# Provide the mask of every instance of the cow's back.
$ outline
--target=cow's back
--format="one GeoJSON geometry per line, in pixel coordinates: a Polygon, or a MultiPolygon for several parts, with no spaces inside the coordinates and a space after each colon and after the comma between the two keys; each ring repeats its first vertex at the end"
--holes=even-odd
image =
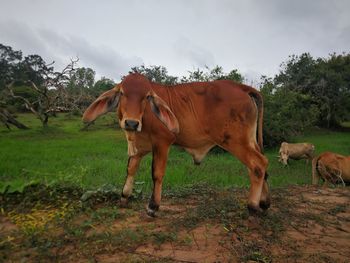
{"type": "Polygon", "coordinates": [[[295,159],[302,157],[303,155],[312,156],[314,151],[314,147],[312,144],[308,143],[296,143],[294,144],[286,144],[284,147],[285,150],[286,148],[291,159],[292,158],[297,158],[295,159]]]}
{"type": "MultiPolygon", "coordinates": [[[[226,130],[235,128],[239,130],[252,125],[253,132],[256,133],[257,108],[248,92],[256,92],[253,88],[230,81],[214,81],[212,82],[201,82],[177,85],[173,87],[164,88],[159,85],[154,86],[156,93],[165,100],[178,119],[179,123],[180,131],[177,136],[176,143],[186,147],[199,147],[210,142],[215,143],[224,139],[226,130]]],[[[237,132],[237,136],[243,133],[237,132]]]]}

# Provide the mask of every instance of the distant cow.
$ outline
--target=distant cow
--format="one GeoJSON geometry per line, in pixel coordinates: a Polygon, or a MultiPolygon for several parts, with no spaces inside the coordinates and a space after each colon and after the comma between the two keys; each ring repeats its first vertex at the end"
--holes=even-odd
{"type": "Polygon", "coordinates": [[[320,178],[324,180],[326,184],[329,183],[335,184],[338,183],[343,183],[344,186],[346,183],[350,183],[350,156],[345,156],[338,154],[330,152],[325,152],[318,156],[314,158],[312,164],[312,184],[318,184],[320,178]]]}
{"type": "Polygon", "coordinates": [[[263,114],[263,103],[261,94],[253,88],[227,80],[221,80],[210,82],[202,82],[181,84],[173,86],[165,86],[151,82],[141,74],[130,74],[124,78],[122,82],[110,90],[104,93],[93,102],[84,113],[83,121],[90,122],[94,120],[99,116],[116,109],[121,128],[125,131],[128,144],[128,153],[129,157],[126,181],[122,193],[121,204],[126,204],[132,192],[135,173],[142,158],[151,151],[153,155],[152,166],[153,192],[147,210],[147,215],[154,216],[160,205],[163,178],[165,171],[170,145],[176,144],[182,147],[192,155],[195,163],[199,164],[211,148],[218,145],[235,156],[248,168],[250,181],[250,188],[248,208],[252,212],[260,212],[270,206],[270,199],[266,171],[268,164],[268,160],[263,154],[262,132],[263,114]]]}
{"type": "Polygon", "coordinates": [[[288,164],[288,159],[298,160],[303,159],[312,160],[315,148],[316,147],[312,144],[308,143],[293,143],[282,142],[281,145],[279,152],[279,161],[286,165],[288,164]]]}

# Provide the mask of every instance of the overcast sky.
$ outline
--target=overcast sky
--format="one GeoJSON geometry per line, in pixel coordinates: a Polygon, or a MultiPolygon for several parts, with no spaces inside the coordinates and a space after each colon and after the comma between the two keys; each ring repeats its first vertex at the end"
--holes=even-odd
{"type": "Polygon", "coordinates": [[[48,62],[55,60],[57,67],[67,64],[71,58],[78,56],[80,60],[80,66],[91,67],[96,71],[97,77],[104,76],[117,80],[128,72],[133,65],[164,65],[170,74],[178,76],[186,75],[188,70],[219,65],[227,72],[235,68],[249,79],[258,79],[260,75],[273,76],[278,73],[280,64],[287,59],[289,55],[310,52],[313,57],[327,57],[330,53],[350,52],[350,0],[344,0],[208,0],[109,0],[0,0],[1,7],[0,26],[0,43],[11,46],[16,50],[21,50],[26,54],[39,54],[48,62]]]}

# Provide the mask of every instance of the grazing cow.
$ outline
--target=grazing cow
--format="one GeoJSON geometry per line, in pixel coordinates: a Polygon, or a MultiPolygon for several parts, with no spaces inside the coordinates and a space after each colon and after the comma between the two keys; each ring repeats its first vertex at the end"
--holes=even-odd
{"type": "Polygon", "coordinates": [[[298,160],[303,159],[312,160],[315,148],[316,147],[312,144],[308,143],[297,143],[293,144],[285,142],[282,142],[279,151],[279,162],[281,162],[285,165],[289,164],[288,163],[288,159],[298,160]]]}
{"type": "Polygon", "coordinates": [[[119,119],[121,128],[125,130],[128,146],[128,152],[129,156],[126,181],[122,193],[121,203],[126,205],[133,188],[134,176],[141,160],[147,153],[152,152],[153,156],[152,165],[153,191],[147,210],[148,216],[155,216],[155,212],[159,209],[161,198],[162,182],[165,171],[169,149],[172,144],[179,145],[191,154],[195,163],[199,164],[211,148],[217,145],[234,155],[248,168],[250,181],[250,189],[248,205],[249,211],[253,213],[260,212],[267,209],[270,205],[270,199],[268,187],[266,170],[268,165],[268,160],[262,153],[263,149],[262,134],[263,110],[263,102],[260,93],[251,87],[226,80],[181,84],[173,86],[165,86],[151,82],[141,74],[135,73],[125,77],[122,82],[96,99],[85,112],[83,118],[83,122],[91,122],[101,115],[117,108],[117,115],[119,119]]]}
{"type": "Polygon", "coordinates": [[[345,156],[330,152],[325,152],[314,158],[312,162],[312,181],[313,185],[318,184],[320,177],[324,180],[326,184],[330,183],[334,184],[342,182],[344,186],[346,183],[350,183],[350,156],[345,156]]]}

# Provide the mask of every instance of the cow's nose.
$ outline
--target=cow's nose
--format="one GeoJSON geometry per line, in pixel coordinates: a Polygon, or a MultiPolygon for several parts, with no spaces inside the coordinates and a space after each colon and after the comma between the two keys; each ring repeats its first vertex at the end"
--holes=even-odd
{"type": "Polygon", "coordinates": [[[127,130],[136,131],[139,125],[139,122],[134,120],[125,120],[125,129],[127,130]]]}

